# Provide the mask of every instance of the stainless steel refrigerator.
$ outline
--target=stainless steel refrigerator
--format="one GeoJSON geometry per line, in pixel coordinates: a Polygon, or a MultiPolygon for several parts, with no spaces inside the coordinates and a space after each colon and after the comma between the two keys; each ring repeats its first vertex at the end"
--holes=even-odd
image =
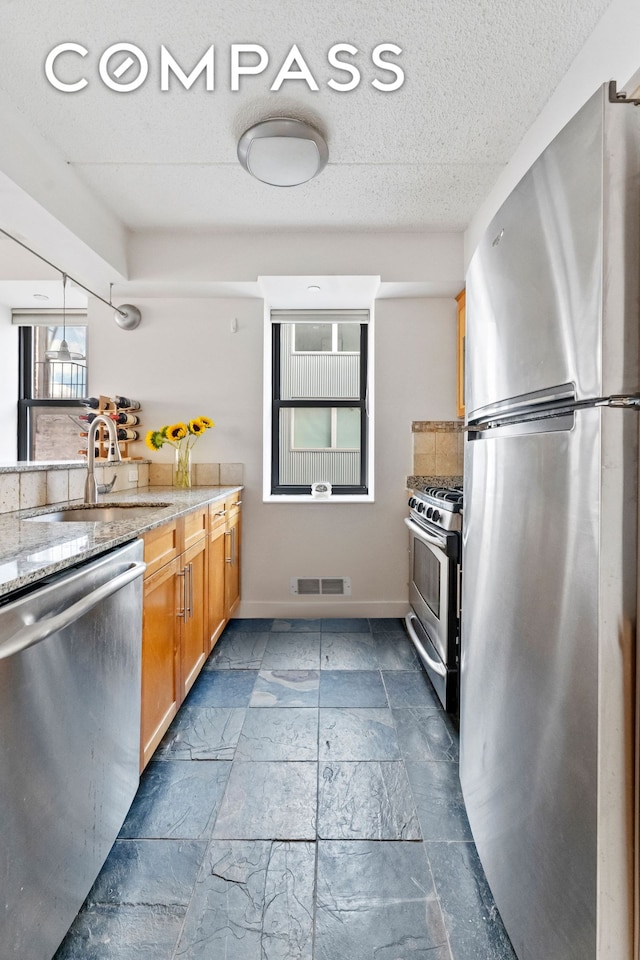
{"type": "Polygon", "coordinates": [[[500,912],[519,960],[631,960],[633,954],[635,641],[637,581],[640,218],[640,110],[626,103],[610,102],[606,85],[587,102],[533,165],[494,218],[471,261],[467,277],[467,438],[465,456],[461,678],[461,781],[473,835],[500,912]]]}

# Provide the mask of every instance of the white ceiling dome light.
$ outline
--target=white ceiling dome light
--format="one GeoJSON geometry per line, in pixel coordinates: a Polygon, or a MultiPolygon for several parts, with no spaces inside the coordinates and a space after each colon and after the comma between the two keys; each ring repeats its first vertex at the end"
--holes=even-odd
{"type": "Polygon", "coordinates": [[[241,164],[252,176],[267,184],[278,186],[294,186],[307,182],[321,172],[328,160],[328,148],[324,137],[314,128],[303,121],[283,118],[272,118],[255,124],[243,133],[238,144],[238,157],[241,164]]]}

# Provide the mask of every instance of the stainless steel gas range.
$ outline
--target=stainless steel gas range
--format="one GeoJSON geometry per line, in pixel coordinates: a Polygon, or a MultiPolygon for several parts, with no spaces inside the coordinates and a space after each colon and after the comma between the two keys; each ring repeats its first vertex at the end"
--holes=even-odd
{"type": "Polygon", "coordinates": [[[409,531],[410,560],[409,600],[411,608],[405,619],[406,628],[424,667],[445,709],[457,716],[459,704],[460,595],[461,591],[461,541],[463,496],[461,487],[427,487],[413,490],[408,503],[410,515],[404,519],[409,531]]]}

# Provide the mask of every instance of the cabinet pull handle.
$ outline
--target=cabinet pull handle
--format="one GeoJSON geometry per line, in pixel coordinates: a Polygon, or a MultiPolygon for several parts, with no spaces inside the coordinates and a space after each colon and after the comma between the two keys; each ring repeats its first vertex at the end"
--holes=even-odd
{"type": "Polygon", "coordinates": [[[193,587],[193,564],[191,561],[188,566],[189,566],[189,604],[188,611],[191,618],[194,614],[193,587]]]}
{"type": "MultiPolygon", "coordinates": [[[[231,543],[229,540],[229,556],[225,555],[225,563],[232,563],[231,547],[231,543]]],[[[225,537],[231,538],[232,531],[225,531],[225,537]]]]}
{"type": "Polygon", "coordinates": [[[215,513],[216,518],[217,517],[221,517],[226,515],[226,510],[222,510],[215,513]]]}
{"type": "Polygon", "coordinates": [[[178,576],[183,578],[182,587],[182,609],[176,612],[176,616],[181,619],[186,623],[187,617],[186,583],[186,582],[186,568],[181,571],[176,572],[178,576]]]}

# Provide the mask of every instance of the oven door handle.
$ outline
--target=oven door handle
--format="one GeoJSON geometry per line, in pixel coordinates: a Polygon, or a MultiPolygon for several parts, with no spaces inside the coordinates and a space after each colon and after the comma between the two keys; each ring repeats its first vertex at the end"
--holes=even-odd
{"type": "Polygon", "coordinates": [[[434,660],[429,656],[412,625],[412,621],[418,618],[410,611],[405,618],[405,624],[412,640],[418,649],[421,656],[432,671],[441,677],[445,677],[447,672],[446,667],[440,662],[434,660]]]}
{"type": "Polygon", "coordinates": [[[409,517],[405,517],[404,521],[411,532],[425,542],[442,550],[446,547],[446,542],[430,533],[410,519],[409,517]]]}

